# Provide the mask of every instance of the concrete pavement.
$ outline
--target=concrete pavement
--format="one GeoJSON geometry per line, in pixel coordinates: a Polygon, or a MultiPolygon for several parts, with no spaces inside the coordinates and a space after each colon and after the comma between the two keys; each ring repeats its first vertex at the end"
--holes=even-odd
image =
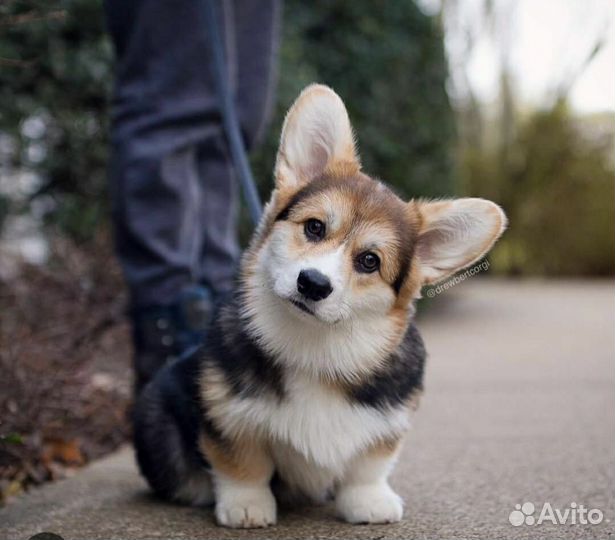
{"type": "Polygon", "coordinates": [[[34,490],[0,511],[0,538],[25,540],[38,531],[56,532],[66,539],[89,539],[338,538],[377,539],[418,538],[614,538],[615,502],[615,286],[607,281],[491,281],[475,278],[458,285],[436,298],[420,324],[429,352],[425,393],[392,483],[406,501],[405,519],[399,524],[378,526],[351,526],[337,521],[330,507],[282,512],[277,526],[267,530],[241,531],[216,528],[211,511],[163,504],[151,499],[136,471],[129,448],[92,465],[72,478],[34,490]],[[569,508],[568,523],[512,526],[508,517],[518,503],[533,502],[537,519],[545,502],[562,512],[569,508]],[[572,502],[602,511],[604,519],[599,525],[571,524],[572,502]]]}

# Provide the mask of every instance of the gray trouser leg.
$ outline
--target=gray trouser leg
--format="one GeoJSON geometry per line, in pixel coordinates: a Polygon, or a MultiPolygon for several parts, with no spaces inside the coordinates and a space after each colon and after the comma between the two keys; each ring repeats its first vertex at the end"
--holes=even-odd
{"type": "Polygon", "coordinates": [[[206,194],[200,201],[198,221],[201,235],[201,243],[196,262],[198,270],[198,280],[217,292],[229,290],[233,286],[234,271],[239,255],[239,249],[236,239],[236,229],[238,193],[238,185],[234,178],[224,139],[220,138],[200,146],[197,153],[198,169],[206,194]],[[226,181],[219,181],[223,177],[226,181]]]}
{"type": "MultiPolygon", "coordinates": [[[[238,193],[227,151],[209,61],[210,56],[200,0],[105,0],[108,22],[117,49],[117,78],[112,110],[112,152],[110,181],[117,249],[135,304],[142,306],[172,303],[185,285],[203,281],[217,291],[227,290],[231,285],[239,254],[235,226],[238,193]]],[[[280,7],[278,0],[227,0],[218,3],[220,23],[225,44],[230,87],[234,89],[242,130],[249,146],[253,144],[261,131],[271,100],[280,7]]]]}

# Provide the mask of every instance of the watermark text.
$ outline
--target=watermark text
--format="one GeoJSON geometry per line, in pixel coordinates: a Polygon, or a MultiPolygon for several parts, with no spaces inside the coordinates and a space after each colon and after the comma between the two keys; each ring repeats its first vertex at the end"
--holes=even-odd
{"type": "Polygon", "coordinates": [[[427,297],[433,298],[445,291],[450,289],[456,285],[477,274],[488,270],[490,265],[489,260],[485,260],[480,263],[467,269],[463,272],[458,274],[443,282],[428,288],[426,292],[427,297]]]}

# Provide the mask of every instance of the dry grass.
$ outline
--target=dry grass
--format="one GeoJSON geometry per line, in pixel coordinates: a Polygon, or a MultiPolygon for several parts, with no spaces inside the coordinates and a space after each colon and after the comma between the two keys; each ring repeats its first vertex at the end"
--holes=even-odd
{"type": "Polygon", "coordinates": [[[0,505],[13,495],[35,484],[67,475],[75,468],[112,450],[128,438],[129,432],[127,417],[131,384],[130,354],[128,326],[124,316],[125,296],[120,274],[112,253],[107,235],[100,235],[88,248],[78,248],[65,240],[53,240],[53,256],[45,268],[24,267],[19,277],[8,283],[0,283],[0,430],[0,505]]]}

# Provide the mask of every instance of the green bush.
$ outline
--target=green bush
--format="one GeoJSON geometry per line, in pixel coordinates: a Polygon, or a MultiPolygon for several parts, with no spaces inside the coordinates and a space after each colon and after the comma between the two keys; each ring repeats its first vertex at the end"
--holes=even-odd
{"type": "MultiPolygon", "coordinates": [[[[445,90],[447,71],[438,21],[422,13],[413,2],[372,3],[365,0],[315,0],[311,2],[285,1],[278,97],[268,138],[252,159],[263,197],[268,195],[279,133],[285,111],[303,87],[314,80],[331,85],[344,99],[356,130],[365,170],[393,184],[404,196],[447,196],[455,191],[452,177],[453,117],[445,90]]],[[[36,171],[43,181],[36,191],[54,199],[51,220],[75,238],[90,239],[107,213],[106,180],[108,105],[112,84],[113,53],[105,31],[101,0],[6,0],[0,3],[0,131],[15,143],[9,161],[0,162],[0,167],[36,171]]],[[[608,158],[612,143],[585,136],[563,103],[551,110],[532,114],[524,121],[503,156],[502,147],[464,148],[458,170],[464,194],[488,197],[503,203],[511,225],[492,256],[495,272],[554,275],[613,274],[614,202],[613,164],[608,158]]],[[[0,226],[8,213],[18,211],[4,193],[0,197],[0,226]]],[[[0,160],[8,153],[0,147],[0,160]]]]}
{"type": "Polygon", "coordinates": [[[522,124],[507,153],[510,157],[507,163],[502,163],[500,151],[494,148],[484,152],[469,149],[465,153],[462,171],[468,194],[491,197],[501,203],[509,216],[510,226],[492,254],[493,270],[511,274],[542,275],[612,275],[615,271],[615,216],[614,212],[615,186],[611,156],[612,138],[588,135],[594,128],[586,123],[583,130],[562,101],[550,110],[533,113],[522,124]]]}
{"type": "Polygon", "coordinates": [[[75,208],[83,209],[85,215],[100,214],[106,206],[107,104],[111,86],[112,50],[105,32],[101,1],[95,0],[55,0],[51,2],[38,2],[34,0],[6,0],[0,6],[0,130],[12,136],[16,145],[12,166],[41,173],[42,185],[37,192],[51,195],[57,202],[54,217],[64,224],[73,236],[86,237],[92,234],[93,228],[74,218],[75,208]]]}
{"type": "MultiPolygon", "coordinates": [[[[279,93],[269,137],[253,160],[263,193],[268,194],[275,151],[284,112],[301,89],[310,82],[319,81],[333,86],[345,99],[358,135],[365,168],[396,186],[404,195],[440,195],[452,192],[450,154],[453,120],[444,87],[447,72],[440,32],[435,20],[422,14],[412,2],[392,2],[377,5],[367,1],[325,1],[305,2],[290,0],[285,3],[279,93]]],[[[11,135],[17,143],[13,166],[40,172],[43,182],[38,192],[52,196],[56,203],[53,221],[74,237],[89,238],[106,211],[107,106],[112,84],[112,49],[105,31],[100,0],[55,0],[43,3],[32,0],[8,0],[0,5],[0,112],[0,130],[11,135]]]]}
{"type": "Polygon", "coordinates": [[[364,169],[393,185],[405,196],[436,196],[449,195],[453,192],[451,151],[453,147],[454,119],[445,89],[447,69],[441,32],[436,20],[423,14],[413,2],[397,2],[375,3],[365,0],[318,0],[310,2],[287,0],[285,6],[280,68],[279,95],[270,133],[266,143],[253,161],[257,174],[266,192],[270,185],[271,173],[280,130],[285,112],[303,87],[313,81],[325,83],[334,88],[345,101],[357,136],[364,169]]]}

